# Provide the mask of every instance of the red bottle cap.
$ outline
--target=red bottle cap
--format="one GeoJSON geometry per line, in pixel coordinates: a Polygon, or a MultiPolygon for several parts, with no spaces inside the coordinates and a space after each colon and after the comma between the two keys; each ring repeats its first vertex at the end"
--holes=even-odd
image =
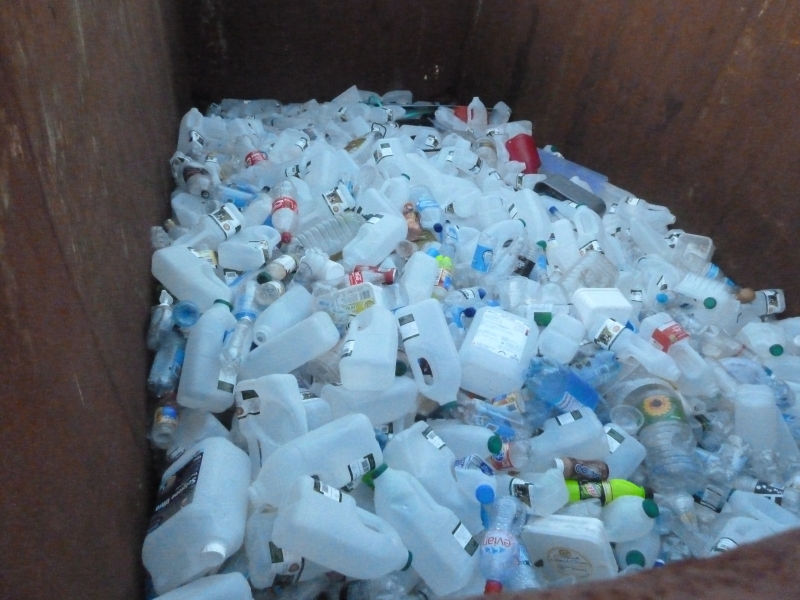
{"type": "Polygon", "coordinates": [[[518,134],[505,143],[506,149],[508,150],[510,159],[514,161],[521,162],[525,164],[524,174],[536,174],[541,165],[541,161],[534,140],[531,135],[523,134],[518,134]]]}
{"type": "Polygon", "coordinates": [[[487,580],[485,584],[484,595],[494,594],[498,594],[502,592],[503,586],[501,582],[494,580],[487,580]]]}
{"type": "Polygon", "coordinates": [[[467,122],[468,118],[468,106],[454,106],[453,110],[456,117],[465,122],[467,122]]]}

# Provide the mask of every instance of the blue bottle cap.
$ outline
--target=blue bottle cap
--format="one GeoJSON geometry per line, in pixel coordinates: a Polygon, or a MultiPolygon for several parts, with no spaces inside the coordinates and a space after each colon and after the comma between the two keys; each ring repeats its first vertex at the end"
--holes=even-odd
{"type": "Polygon", "coordinates": [[[478,288],[478,294],[480,299],[483,299],[486,295],[486,290],[482,288],[478,288]]]}
{"type": "Polygon", "coordinates": [[[662,303],[662,304],[667,302],[668,300],[668,296],[665,292],[661,292],[657,294],[655,298],[657,302],[662,303]]]}
{"type": "Polygon", "coordinates": [[[495,491],[490,485],[486,484],[482,484],[476,488],[475,492],[475,496],[478,501],[482,504],[489,504],[493,502],[495,498],[495,491]]]}
{"type": "Polygon", "coordinates": [[[474,317],[476,313],[476,309],[473,307],[467,307],[463,312],[464,316],[469,317],[467,318],[472,318],[474,317]]]}
{"type": "Polygon", "coordinates": [[[439,223],[435,223],[433,227],[433,230],[437,233],[441,233],[443,230],[443,226],[439,223]]]}

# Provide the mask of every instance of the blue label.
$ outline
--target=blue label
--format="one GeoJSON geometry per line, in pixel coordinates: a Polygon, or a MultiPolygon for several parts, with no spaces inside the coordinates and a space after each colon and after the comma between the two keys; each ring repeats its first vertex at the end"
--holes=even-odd
{"type": "Polygon", "coordinates": [[[488,272],[491,266],[493,258],[493,249],[489,247],[478,244],[475,249],[471,265],[473,269],[484,272],[488,272]]]}
{"type": "Polygon", "coordinates": [[[707,279],[708,278],[714,278],[719,274],[720,270],[718,266],[712,263],[711,264],[706,274],[707,279]]]}
{"type": "Polygon", "coordinates": [[[439,204],[433,199],[429,197],[423,197],[418,200],[416,204],[416,208],[418,212],[422,212],[424,210],[434,208],[439,208],[439,204]]]}

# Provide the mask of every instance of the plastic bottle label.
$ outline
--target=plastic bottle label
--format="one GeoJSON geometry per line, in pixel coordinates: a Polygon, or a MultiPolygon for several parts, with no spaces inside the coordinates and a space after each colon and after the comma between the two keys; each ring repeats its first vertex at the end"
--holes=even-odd
{"type": "Polygon", "coordinates": [[[274,213],[281,209],[288,209],[295,213],[298,212],[298,207],[297,202],[292,198],[283,196],[275,199],[272,204],[272,212],[274,213]]]}
{"type": "Polygon", "coordinates": [[[663,352],[668,352],[672,345],[690,336],[676,321],[671,321],[658,327],[653,331],[652,336],[653,341],[658,345],[663,352]]]}
{"type": "Polygon", "coordinates": [[[518,254],[516,265],[514,270],[514,274],[524,277],[528,278],[532,272],[535,266],[535,262],[527,257],[518,254]]]}
{"type": "Polygon", "coordinates": [[[571,411],[560,415],[556,417],[556,422],[561,426],[574,422],[583,418],[582,413],[578,410],[573,410],[571,411]]]}
{"type": "Polygon", "coordinates": [[[591,240],[586,244],[580,248],[579,247],[579,252],[581,256],[582,256],[591,251],[596,251],[604,254],[602,248],[597,240],[591,240]]]}
{"type": "Polygon", "coordinates": [[[209,175],[208,171],[203,168],[191,166],[186,166],[183,170],[183,177],[184,181],[188,183],[189,179],[196,175],[209,175]]]}
{"type": "Polygon", "coordinates": [[[195,143],[201,145],[199,146],[204,146],[205,142],[203,136],[198,132],[194,130],[190,130],[188,138],[190,143],[195,143]]]}
{"type": "Polygon", "coordinates": [[[483,165],[483,160],[479,157],[478,156],[476,163],[467,170],[474,175],[478,174],[481,170],[483,165]]]}
{"type": "Polygon", "coordinates": [[[348,357],[352,355],[355,344],[355,340],[349,340],[342,345],[341,352],[341,359],[348,357]]]}
{"type": "Polygon", "coordinates": [[[418,200],[416,204],[416,209],[419,213],[427,209],[438,209],[439,205],[434,199],[429,197],[424,196],[418,200]]]}
{"type": "Polygon", "coordinates": [[[398,318],[399,328],[402,340],[404,343],[409,340],[419,336],[419,329],[415,321],[413,314],[408,314],[398,318]]]}
{"type": "Polygon", "coordinates": [[[578,492],[579,500],[594,499],[600,499],[601,505],[605,505],[613,500],[613,494],[611,486],[608,482],[579,482],[578,487],[578,492]]]}
{"type": "Polygon", "coordinates": [[[465,288],[465,289],[456,290],[462,295],[463,295],[466,300],[470,300],[476,297],[477,294],[473,290],[469,288],[465,288]]]}
{"type": "Polygon", "coordinates": [[[623,435],[612,427],[606,431],[607,436],[607,440],[610,452],[613,453],[618,449],[625,439],[623,435]]]}
{"type": "Polygon", "coordinates": [[[576,411],[584,405],[568,392],[565,392],[561,399],[555,404],[554,408],[569,414],[572,411],[576,411]]]}
{"type": "Polygon", "coordinates": [[[337,215],[348,207],[343,196],[338,186],[328,192],[322,194],[323,199],[333,215],[337,215]]]}
{"type": "Polygon", "coordinates": [[[473,269],[483,272],[488,272],[491,266],[493,257],[493,249],[489,247],[478,244],[475,249],[471,265],[473,269]]]}
{"type": "Polygon", "coordinates": [[[780,305],[780,294],[779,290],[775,289],[769,289],[765,290],[762,290],[766,300],[766,314],[771,315],[779,311],[780,305]]]}
{"type": "Polygon", "coordinates": [[[452,273],[450,269],[446,268],[441,268],[437,271],[434,283],[435,287],[440,287],[449,290],[452,286],[452,273]]]}
{"type": "Polygon", "coordinates": [[[313,490],[330,499],[340,503],[343,501],[343,495],[341,491],[320,481],[318,478],[314,480],[313,490]]]}
{"type": "Polygon", "coordinates": [[[376,464],[375,459],[372,453],[371,453],[348,465],[348,470],[350,474],[351,481],[354,481],[370,471],[376,468],[376,464]]]}
{"type": "Polygon", "coordinates": [[[254,165],[266,160],[267,158],[266,154],[258,150],[254,150],[245,155],[245,163],[246,167],[251,167],[254,165]]]}
{"type": "Polygon", "coordinates": [[[710,553],[723,553],[736,548],[740,545],[730,538],[723,537],[718,540],[710,551],[710,553]]]}
{"type": "Polygon", "coordinates": [[[435,448],[440,449],[445,447],[446,445],[440,437],[428,426],[426,429],[422,431],[422,434],[435,448]]]}
{"type": "Polygon", "coordinates": [[[642,302],[643,300],[643,291],[641,290],[631,290],[629,297],[630,301],[633,302],[642,302]]]}
{"type": "Polygon", "coordinates": [[[529,507],[531,506],[530,491],[530,484],[525,480],[518,478],[513,478],[509,484],[509,490],[510,494],[518,499],[529,507]]]}
{"type": "Polygon", "coordinates": [[[478,548],[478,543],[463,523],[459,522],[455,529],[453,530],[452,534],[461,547],[471,556],[473,555],[478,548]]]}
{"type": "Polygon", "coordinates": [[[555,547],[550,549],[547,555],[547,561],[555,571],[565,576],[574,576],[580,580],[591,576],[594,571],[592,564],[589,560],[574,550],[566,548],[555,547]]]}
{"type": "Polygon", "coordinates": [[[723,507],[727,500],[727,495],[724,490],[712,485],[708,485],[700,497],[695,496],[694,498],[697,503],[717,513],[721,513],[723,507]]]}
{"type": "Polygon", "coordinates": [[[339,307],[352,316],[354,316],[359,313],[376,304],[375,295],[371,284],[366,282],[349,288],[339,299],[339,307]]]}
{"type": "Polygon", "coordinates": [[[488,456],[490,463],[493,469],[498,470],[508,470],[514,468],[514,466],[510,459],[509,444],[505,441],[502,445],[501,450],[496,454],[488,456]]]}
{"type": "Polygon", "coordinates": [[[184,507],[192,503],[193,498],[203,458],[203,452],[199,451],[187,463],[161,484],[158,494],[157,503],[148,528],[148,534],[155,530],[184,507]]]}
{"type": "Polygon", "coordinates": [[[776,503],[776,504],[781,505],[784,491],[784,488],[779,486],[774,486],[762,481],[758,481],[755,486],[753,493],[758,494],[776,503]]]}
{"type": "Polygon", "coordinates": [[[295,177],[300,179],[300,168],[298,164],[288,167],[284,171],[284,175],[288,178],[295,177]]]}
{"type": "Polygon", "coordinates": [[[607,319],[602,326],[599,331],[595,336],[595,342],[602,348],[606,350],[610,349],[616,339],[624,329],[623,325],[612,319],[607,319]]]}
{"type": "Polygon", "coordinates": [[[509,359],[520,361],[530,332],[530,326],[501,312],[491,310],[484,312],[478,329],[470,344],[474,347],[479,347],[509,359]]]}
{"type": "Polygon", "coordinates": [[[383,215],[372,215],[366,222],[366,224],[377,224],[383,217],[383,215]]]}
{"type": "Polygon", "coordinates": [[[268,262],[270,260],[272,248],[270,242],[267,240],[251,240],[246,243],[248,246],[253,247],[261,251],[264,257],[264,263],[268,262]]]}
{"type": "Polygon", "coordinates": [[[205,260],[214,267],[218,266],[217,256],[214,251],[209,249],[205,250],[196,250],[192,248],[188,248],[194,255],[205,260]]]}
{"type": "Polygon", "coordinates": [[[705,277],[713,279],[719,275],[720,271],[719,267],[715,264],[711,263],[706,273],[705,277]]]}
{"type": "Polygon", "coordinates": [[[644,426],[665,421],[675,421],[686,422],[686,416],[681,402],[678,398],[661,394],[657,394],[646,398],[639,404],[638,408],[645,418],[644,426]]]}
{"type": "Polygon", "coordinates": [[[389,156],[393,156],[393,151],[389,142],[380,142],[377,149],[374,152],[374,158],[377,164],[378,163],[385,158],[389,156]]]}
{"type": "Polygon", "coordinates": [[[309,144],[309,140],[305,137],[300,137],[295,143],[294,145],[300,148],[301,151],[303,151],[307,148],[309,144]]]}
{"type": "Polygon", "coordinates": [[[272,262],[282,267],[288,273],[295,271],[297,268],[298,264],[296,260],[293,256],[286,254],[288,255],[283,255],[277,258],[272,262]]]}
{"type": "Polygon", "coordinates": [[[227,239],[236,233],[241,230],[242,224],[239,220],[230,210],[227,205],[224,205],[209,215],[216,224],[221,228],[227,239]]]}
{"type": "Polygon", "coordinates": [[[488,463],[486,463],[478,454],[470,454],[463,458],[455,461],[454,466],[466,470],[478,470],[487,475],[494,475],[495,472],[488,463]]]}
{"type": "Polygon", "coordinates": [[[625,202],[630,205],[632,206],[636,206],[642,200],[639,198],[635,197],[631,196],[631,197],[626,198],[625,202]]]}
{"type": "Polygon", "coordinates": [[[304,568],[304,558],[283,550],[270,541],[269,546],[271,570],[275,577],[271,585],[276,586],[285,586],[297,583],[304,568]]]}
{"type": "Polygon", "coordinates": [[[508,207],[507,210],[511,219],[515,219],[517,217],[518,213],[518,209],[517,209],[515,204],[511,203],[508,207]]]}
{"type": "Polygon", "coordinates": [[[524,185],[524,173],[519,173],[516,175],[514,189],[517,191],[523,189],[524,185]]]}
{"type": "Polygon", "coordinates": [[[451,204],[446,205],[443,209],[446,214],[451,214],[449,215],[455,214],[455,211],[454,202],[449,203],[451,204]]]}
{"type": "Polygon", "coordinates": [[[261,403],[260,398],[255,390],[241,390],[235,397],[235,404],[236,408],[235,415],[239,420],[244,419],[251,415],[255,415],[260,414],[261,403]]]}
{"type": "Polygon", "coordinates": [[[656,284],[656,286],[659,291],[665,291],[669,289],[669,284],[665,276],[662,275],[658,280],[656,284]]]}
{"type": "Polygon", "coordinates": [[[667,240],[668,244],[671,248],[674,248],[677,242],[677,241],[682,234],[681,233],[677,231],[672,231],[665,239],[667,240]]]}
{"type": "Polygon", "coordinates": [[[426,137],[425,144],[426,148],[433,150],[438,150],[440,143],[437,137],[433,135],[429,135],[426,137]]]}
{"type": "Polygon", "coordinates": [[[156,409],[154,417],[154,424],[176,426],[178,423],[178,414],[174,407],[168,406],[163,406],[156,409]]]}
{"type": "Polygon", "coordinates": [[[228,372],[225,370],[221,370],[218,379],[217,386],[217,390],[222,391],[226,393],[233,393],[235,385],[237,380],[237,376],[235,372],[228,372]]]}

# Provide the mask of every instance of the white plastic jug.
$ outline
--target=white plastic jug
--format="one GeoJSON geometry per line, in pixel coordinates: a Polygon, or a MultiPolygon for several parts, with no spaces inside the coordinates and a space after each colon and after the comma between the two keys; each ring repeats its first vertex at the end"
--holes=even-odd
{"type": "Polygon", "coordinates": [[[416,411],[417,386],[413,379],[407,376],[394,377],[392,385],[387,389],[380,392],[351,390],[343,385],[325,384],[320,391],[320,397],[330,404],[333,418],[338,418],[354,412],[366,414],[374,427],[395,422],[416,411]]]}
{"type": "Polygon", "coordinates": [[[338,488],[357,480],[367,472],[373,469],[384,460],[371,423],[365,415],[356,413],[335,420],[281,446],[265,459],[257,478],[250,487],[250,498],[256,509],[268,505],[280,508],[287,500],[288,490],[294,480],[302,475],[316,475],[329,484],[338,488]]]}
{"type": "Polygon", "coordinates": [[[360,228],[355,238],[342,249],[342,263],[349,272],[357,265],[376,266],[390,254],[401,240],[405,239],[408,228],[406,220],[400,215],[389,214],[383,215],[378,214],[370,217],[360,228]]]}
{"type": "Polygon", "coordinates": [[[521,388],[531,359],[535,355],[538,328],[531,326],[525,318],[495,307],[482,307],[477,311],[459,351],[461,366],[461,387],[485,398],[492,398],[521,388]]]}
{"type": "Polygon", "coordinates": [[[466,585],[477,565],[478,553],[478,543],[467,528],[451,510],[438,504],[419,481],[409,473],[382,465],[369,476],[375,487],[375,513],[394,527],[413,556],[412,566],[435,593],[440,596],[455,592],[466,585]]]}
{"type": "Polygon", "coordinates": [[[410,566],[412,558],[394,528],[383,519],[358,507],[353,498],[320,480],[306,475],[296,479],[287,494],[287,503],[278,512],[273,531],[273,542],[283,549],[304,557],[349,577],[360,579],[373,579],[410,566]]]}
{"type": "Polygon", "coordinates": [[[252,467],[251,475],[254,480],[257,476],[265,459],[280,446],[307,433],[308,427],[303,401],[296,378],[287,374],[275,374],[253,379],[239,381],[235,386],[234,395],[239,429],[246,439],[252,467]]]}
{"type": "Polygon", "coordinates": [[[250,477],[249,459],[245,453],[224,438],[212,437],[202,441],[187,451],[181,458],[168,468],[161,480],[157,503],[142,550],[142,560],[152,578],[156,593],[161,594],[216,570],[226,558],[238,550],[243,540],[247,514],[247,488],[250,477]]]}
{"type": "Polygon", "coordinates": [[[359,313],[350,323],[348,331],[340,350],[341,356],[339,367],[342,384],[351,390],[362,391],[366,390],[381,391],[388,389],[394,383],[397,353],[397,321],[389,310],[381,306],[373,306],[359,313]]]}
{"type": "Polygon", "coordinates": [[[227,302],[219,301],[206,311],[192,328],[192,332],[187,343],[185,357],[177,394],[177,402],[184,406],[212,412],[222,412],[233,404],[233,393],[226,384],[219,385],[221,364],[220,355],[226,335],[236,327],[236,319],[231,313],[231,306],[227,302]]]}
{"type": "Polygon", "coordinates": [[[214,273],[214,268],[206,259],[185,246],[173,245],[158,250],[152,254],[151,271],[154,277],[161,283],[176,297],[180,300],[190,301],[196,304],[201,312],[207,311],[218,298],[230,302],[232,298],[232,290],[214,273]]]}
{"type": "Polygon", "coordinates": [[[420,392],[440,404],[444,404],[455,400],[462,379],[461,362],[439,302],[434,299],[429,299],[399,309],[395,312],[398,322],[404,349],[410,361],[410,365],[420,392]]]}
{"type": "Polygon", "coordinates": [[[246,578],[239,572],[230,573],[208,576],[187,584],[158,597],[161,600],[252,600],[251,588],[246,578]]]}
{"type": "Polygon", "coordinates": [[[312,295],[301,284],[290,287],[284,294],[260,313],[254,322],[253,329],[254,342],[260,345],[265,343],[271,337],[292,327],[311,315],[312,295]]]}

